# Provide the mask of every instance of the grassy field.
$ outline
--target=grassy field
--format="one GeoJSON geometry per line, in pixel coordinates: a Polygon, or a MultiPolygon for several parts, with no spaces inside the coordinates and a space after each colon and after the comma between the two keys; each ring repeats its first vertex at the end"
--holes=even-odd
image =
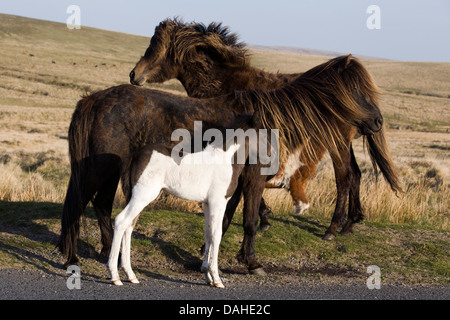
{"type": "MultiPolygon", "coordinates": [[[[361,140],[355,141],[356,156],[363,173],[361,192],[363,206],[367,219],[356,227],[355,234],[349,237],[338,237],[332,242],[324,242],[320,238],[329,223],[334,205],[335,189],[333,173],[329,160],[324,158],[307,191],[313,205],[304,216],[291,216],[292,204],[289,194],[282,190],[265,190],[265,199],[274,211],[270,232],[258,233],[256,251],[266,268],[273,273],[281,270],[301,276],[351,278],[366,277],[366,266],[374,264],[379,266],[386,281],[399,281],[417,283],[448,283],[450,279],[450,210],[450,63],[420,63],[378,60],[366,60],[365,64],[383,91],[382,112],[386,121],[388,141],[406,192],[396,197],[382,180],[375,184],[368,156],[364,152],[361,140]]],[[[94,29],[68,30],[65,25],[0,14],[0,194],[0,267],[40,268],[57,272],[61,267],[62,258],[53,251],[59,232],[59,221],[69,176],[67,130],[74,107],[83,94],[128,82],[128,74],[149,44],[149,38],[94,29]]],[[[199,269],[201,257],[198,250],[203,241],[202,215],[198,213],[197,204],[163,196],[141,215],[133,240],[133,261],[139,274],[151,276],[199,269]]],[[[303,71],[325,61],[327,57],[265,51],[252,51],[252,65],[274,72],[292,72],[303,71]]],[[[83,260],[83,272],[106,276],[105,267],[95,259],[99,249],[99,232],[93,212],[90,207],[83,221],[80,254],[83,260]]],[[[238,213],[221,246],[220,267],[236,273],[246,270],[234,260],[242,238],[242,215],[238,213]]],[[[185,95],[180,82],[174,80],[152,87],[185,95]]],[[[119,191],[115,199],[114,215],[124,206],[123,197],[119,191]]]]}

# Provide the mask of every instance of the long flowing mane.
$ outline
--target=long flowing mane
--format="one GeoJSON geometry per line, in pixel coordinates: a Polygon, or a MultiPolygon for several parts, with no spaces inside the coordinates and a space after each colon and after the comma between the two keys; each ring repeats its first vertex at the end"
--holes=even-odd
{"type": "Polygon", "coordinates": [[[327,149],[332,157],[338,161],[340,160],[339,150],[349,148],[346,138],[342,129],[342,125],[352,126],[370,117],[368,113],[355,99],[351,89],[359,90],[376,103],[378,96],[378,89],[369,74],[355,58],[350,55],[338,57],[307,71],[290,84],[280,89],[266,92],[259,90],[255,90],[247,92],[237,92],[236,97],[243,103],[247,103],[260,112],[263,126],[269,128],[278,128],[280,132],[281,153],[303,146],[308,159],[315,161],[319,161],[315,146],[319,145],[327,149]]]}

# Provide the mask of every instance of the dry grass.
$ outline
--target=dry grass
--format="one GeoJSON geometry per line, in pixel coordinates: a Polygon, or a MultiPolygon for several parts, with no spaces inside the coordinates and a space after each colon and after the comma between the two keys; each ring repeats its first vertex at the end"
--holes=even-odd
{"type": "MultiPolygon", "coordinates": [[[[0,141],[0,201],[34,201],[63,202],[69,173],[67,150],[67,130],[74,105],[83,94],[128,81],[128,73],[145,50],[149,42],[148,38],[83,28],[79,31],[65,29],[64,25],[38,22],[31,20],[0,15],[0,141]],[[20,24],[20,28],[13,29],[12,23],[20,24]]],[[[357,158],[364,174],[361,195],[367,219],[372,221],[426,225],[449,231],[450,136],[448,132],[450,125],[450,63],[412,63],[370,60],[365,63],[384,93],[382,108],[388,129],[387,134],[394,160],[399,169],[406,193],[396,197],[383,181],[375,184],[368,157],[363,153],[361,142],[356,142],[357,158]]],[[[331,216],[335,194],[334,178],[329,160],[323,160],[316,176],[309,184],[308,193],[312,203],[308,215],[331,216]]],[[[303,71],[329,58],[276,52],[253,51],[253,64],[273,72],[292,72],[303,71]]],[[[291,200],[287,192],[280,190],[265,190],[265,198],[275,212],[291,212],[291,200]]],[[[153,207],[193,211],[198,210],[198,204],[163,196],[153,207]]],[[[181,84],[173,80],[153,87],[184,94],[181,84]]],[[[123,207],[124,201],[119,190],[114,206],[123,207]]]]}
{"type": "MultiPolygon", "coordinates": [[[[445,230],[450,230],[449,199],[449,186],[442,183],[442,178],[438,173],[434,175],[437,171],[430,162],[425,162],[424,167],[419,163],[420,168],[416,167],[416,162],[405,163],[402,169],[406,192],[398,195],[394,194],[390,188],[380,177],[378,182],[374,180],[372,169],[369,163],[365,162],[360,167],[364,173],[362,178],[361,191],[361,200],[366,220],[376,222],[394,224],[420,225],[445,230]],[[423,172],[417,173],[421,168],[423,172]]],[[[331,219],[335,196],[334,174],[330,163],[326,161],[317,175],[310,183],[308,189],[308,195],[311,201],[311,207],[306,214],[331,219]]],[[[288,213],[292,211],[292,202],[289,194],[281,190],[265,190],[265,199],[275,212],[288,213]]]]}

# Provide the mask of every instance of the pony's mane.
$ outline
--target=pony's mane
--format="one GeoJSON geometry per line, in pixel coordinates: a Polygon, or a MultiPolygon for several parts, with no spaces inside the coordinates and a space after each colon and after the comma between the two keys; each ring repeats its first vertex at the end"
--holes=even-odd
{"type": "Polygon", "coordinates": [[[244,43],[239,41],[237,34],[230,32],[229,28],[222,25],[222,23],[213,22],[208,25],[201,23],[186,23],[177,17],[173,19],[167,19],[161,22],[155,31],[155,36],[159,36],[162,32],[172,36],[167,37],[172,43],[174,58],[180,63],[191,62],[198,58],[198,52],[195,50],[200,48],[207,54],[224,63],[243,65],[248,64],[248,52],[244,43]]]}
{"type": "Polygon", "coordinates": [[[359,62],[353,56],[349,55],[336,58],[307,71],[291,83],[279,89],[267,92],[259,90],[255,90],[247,92],[236,92],[235,96],[241,103],[250,105],[253,109],[260,112],[262,124],[265,128],[280,129],[280,157],[302,145],[307,159],[314,162],[320,160],[315,146],[319,145],[327,149],[334,160],[340,162],[340,150],[348,148],[345,137],[339,128],[344,124],[352,126],[370,117],[355,99],[349,88],[355,88],[361,91],[376,103],[378,92],[377,88],[369,74],[359,62]]]}
{"type": "Polygon", "coordinates": [[[376,105],[378,104],[380,92],[373,78],[367,70],[356,57],[355,57],[350,54],[348,55],[339,56],[315,67],[302,74],[301,79],[315,78],[323,72],[327,73],[326,77],[329,77],[330,84],[335,83],[335,81],[339,81],[339,87],[353,88],[360,91],[370,99],[372,103],[376,105]]]}
{"type": "Polygon", "coordinates": [[[238,35],[235,33],[231,33],[228,27],[221,24],[223,23],[212,22],[207,26],[202,23],[197,23],[193,22],[185,27],[189,27],[205,36],[207,36],[211,34],[215,34],[219,35],[223,43],[228,46],[240,48],[244,49],[245,44],[239,41],[238,35]]]}

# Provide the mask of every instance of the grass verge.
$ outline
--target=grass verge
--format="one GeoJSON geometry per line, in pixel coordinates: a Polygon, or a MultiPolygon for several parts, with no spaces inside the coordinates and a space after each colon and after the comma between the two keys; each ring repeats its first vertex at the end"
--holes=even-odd
{"type": "MultiPolygon", "coordinates": [[[[450,279],[449,232],[440,230],[414,227],[402,224],[363,222],[356,226],[354,234],[347,236],[339,236],[332,242],[322,241],[321,237],[330,222],[328,218],[309,215],[295,216],[280,212],[271,217],[272,228],[266,232],[258,232],[256,242],[257,256],[270,276],[278,274],[319,278],[349,279],[367,278],[366,270],[369,265],[379,265],[384,282],[416,284],[448,284],[450,279]]],[[[132,260],[134,268],[140,276],[162,277],[172,274],[199,272],[201,261],[200,248],[203,243],[203,214],[164,210],[150,210],[142,213],[133,234],[132,247],[132,260]]],[[[63,258],[54,250],[59,234],[62,205],[48,202],[10,202],[0,201],[0,268],[34,268],[56,272],[62,268],[63,258]]],[[[104,263],[97,261],[100,248],[100,236],[93,210],[89,207],[82,223],[79,250],[83,274],[98,277],[108,277],[104,263]]],[[[228,231],[223,237],[219,258],[219,267],[225,272],[231,274],[247,273],[245,267],[236,261],[235,256],[239,249],[243,235],[241,224],[242,214],[237,212],[228,231]]]]}

